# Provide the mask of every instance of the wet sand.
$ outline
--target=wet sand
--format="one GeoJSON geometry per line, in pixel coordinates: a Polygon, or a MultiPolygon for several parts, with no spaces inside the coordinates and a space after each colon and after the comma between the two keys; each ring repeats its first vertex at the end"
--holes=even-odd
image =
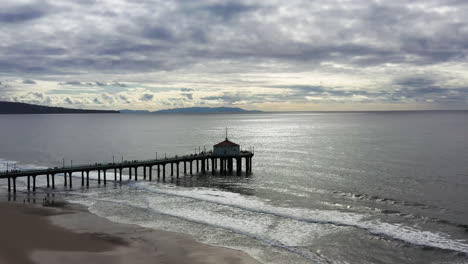
{"type": "Polygon", "coordinates": [[[180,263],[207,263],[250,264],[258,263],[248,255],[240,251],[207,245],[195,241],[193,237],[182,234],[148,229],[134,225],[118,224],[92,214],[82,207],[68,204],[61,208],[17,203],[0,203],[0,233],[2,237],[0,241],[0,264],[8,264],[12,263],[23,264],[42,263],[46,264],[65,263],[69,264],[96,263],[130,263],[134,264],[159,263],[175,264],[180,263]]]}

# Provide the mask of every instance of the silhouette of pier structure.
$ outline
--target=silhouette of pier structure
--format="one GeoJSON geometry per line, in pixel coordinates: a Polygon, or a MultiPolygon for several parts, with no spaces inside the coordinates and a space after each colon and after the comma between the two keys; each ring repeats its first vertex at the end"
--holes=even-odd
{"type": "Polygon", "coordinates": [[[174,176],[179,177],[182,163],[183,173],[186,175],[192,175],[200,172],[204,173],[210,171],[214,174],[218,172],[223,175],[233,174],[234,168],[234,161],[236,166],[236,174],[241,175],[243,164],[247,175],[252,172],[252,159],[254,155],[253,151],[235,151],[236,144],[228,141],[226,137],[226,141],[216,144],[213,151],[161,159],[134,161],[126,161],[115,163],[80,165],[69,167],[58,167],[45,169],[31,170],[17,170],[4,172],[0,172],[0,179],[8,179],[8,192],[12,192],[16,193],[16,182],[17,178],[27,178],[27,190],[36,192],[36,177],[46,177],[47,188],[56,189],[55,178],[62,176],[64,187],[73,188],[72,174],[76,173],[81,174],[81,186],[89,187],[89,173],[97,171],[98,175],[97,183],[106,185],[108,179],[106,173],[113,170],[114,182],[122,182],[122,175],[126,169],[130,180],[139,181],[138,169],[143,168],[143,180],[153,180],[153,172],[158,174],[156,178],[166,180],[166,169],[170,171],[170,177],[174,176]],[[225,150],[230,150],[230,152],[224,151],[225,150]]]}

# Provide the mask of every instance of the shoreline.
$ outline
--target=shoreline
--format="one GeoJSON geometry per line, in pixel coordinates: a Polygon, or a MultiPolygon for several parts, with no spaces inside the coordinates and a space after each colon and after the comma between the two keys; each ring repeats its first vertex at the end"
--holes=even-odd
{"type": "Polygon", "coordinates": [[[196,241],[194,237],[185,234],[151,229],[129,224],[116,223],[91,213],[83,206],[70,203],[59,202],[54,206],[44,206],[40,204],[20,203],[26,201],[20,197],[16,202],[0,202],[0,210],[2,214],[2,225],[0,225],[0,233],[5,237],[0,244],[0,264],[13,263],[23,264],[42,263],[54,264],[65,263],[69,264],[88,263],[134,263],[138,264],[155,263],[165,263],[169,264],[184,263],[199,263],[256,264],[260,263],[244,252],[228,248],[213,246],[196,241]]]}

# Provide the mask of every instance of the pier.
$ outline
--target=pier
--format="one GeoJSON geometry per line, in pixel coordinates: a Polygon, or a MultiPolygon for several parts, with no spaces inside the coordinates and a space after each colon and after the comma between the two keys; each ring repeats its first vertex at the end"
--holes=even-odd
{"type": "MultiPolygon", "coordinates": [[[[106,173],[112,171],[115,182],[122,182],[122,175],[126,169],[130,180],[138,181],[140,179],[152,181],[153,178],[161,179],[165,180],[168,173],[172,177],[179,177],[183,168],[184,175],[192,175],[196,173],[203,173],[211,171],[212,175],[218,173],[225,175],[233,174],[234,170],[234,163],[236,174],[241,175],[243,166],[246,174],[252,173],[252,159],[255,154],[251,151],[226,152],[220,153],[216,146],[214,151],[168,158],[148,160],[115,162],[103,164],[98,163],[85,165],[79,165],[71,167],[59,167],[37,170],[19,170],[0,172],[0,179],[8,179],[8,192],[16,193],[16,182],[17,178],[27,178],[27,190],[36,192],[36,177],[46,177],[47,188],[55,189],[56,186],[55,181],[56,177],[62,176],[64,180],[63,183],[65,188],[73,188],[72,174],[78,174],[81,178],[81,186],[89,187],[89,176],[90,172],[98,172],[98,184],[106,185],[108,179],[106,173]],[[139,169],[143,169],[142,174],[138,174],[139,169]],[[158,174],[153,176],[153,172],[158,174]]],[[[214,145],[223,147],[224,142],[214,145]]]]}

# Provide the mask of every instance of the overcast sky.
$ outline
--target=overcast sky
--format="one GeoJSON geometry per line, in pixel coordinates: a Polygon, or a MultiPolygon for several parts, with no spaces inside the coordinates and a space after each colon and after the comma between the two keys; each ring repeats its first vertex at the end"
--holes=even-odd
{"type": "Polygon", "coordinates": [[[381,1],[347,0],[273,0],[269,1],[151,0],[1,0],[0,19],[0,100],[24,102],[78,108],[113,109],[158,109],[197,106],[236,106],[249,109],[272,110],[372,110],[436,109],[468,109],[468,0],[404,0],[381,1]]]}

